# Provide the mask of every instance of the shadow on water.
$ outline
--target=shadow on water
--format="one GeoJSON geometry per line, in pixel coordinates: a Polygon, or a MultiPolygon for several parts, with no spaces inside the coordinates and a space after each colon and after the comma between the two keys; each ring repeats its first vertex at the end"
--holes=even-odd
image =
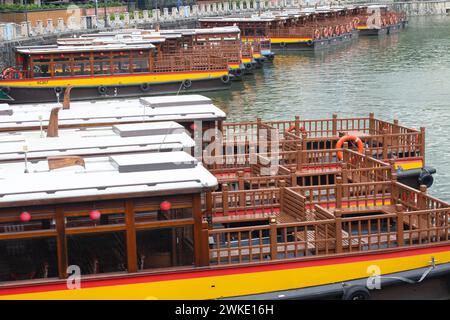
{"type": "Polygon", "coordinates": [[[230,91],[207,94],[228,114],[228,120],[249,120],[258,116],[264,119],[284,119],[299,115],[305,119],[331,117],[332,112],[336,112],[342,117],[365,116],[374,111],[377,117],[388,119],[398,118],[403,125],[414,127],[426,126],[427,130],[427,164],[435,166],[438,171],[432,193],[450,202],[450,144],[449,140],[450,122],[450,16],[434,17],[425,17],[411,18],[408,29],[392,36],[376,37],[361,37],[351,45],[318,52],[287,53],[277,55],[274,62],[257,71],[242,82],[235,82],[230,91]]]}

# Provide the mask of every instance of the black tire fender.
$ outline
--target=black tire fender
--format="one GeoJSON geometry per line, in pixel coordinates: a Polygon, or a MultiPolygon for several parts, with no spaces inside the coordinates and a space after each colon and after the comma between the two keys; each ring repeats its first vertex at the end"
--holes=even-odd
{"type": "Polygon", "coordinates": [[[342,300],[369,300],[370,298],[370,293],[368,289],[366,287],[358,285],[348,287],[344,288],[344,291],[342,296],[342,300]]]}
{"type": "Polygon", "coordinates": [[[107,91],[107,88],[104,86],[99,86],[98,89],[98,93],[101,95],[105,95],[107,91]]]}
{"type": "Polygon", "coordinates": [[[55,86],[54,91],[56,94],[61,94],[63,91],[64,90],[60,87],[56,87],[55,86]]]}
{"type": "Polygon", "coordinates": [[[221,77],[221,81],[225,84],[229,83],[230,82],[230,78],[229,75],[224,75],[221,77]]]}
{"type": "Polygon", "coordinates": [[[188,79],[184,80],[183,79],[182,86],[185,88],[190,88],[192,85],[192,81],[188,79]]]}
{"type": "Polygon", "coordinates": [[[149,83],[142,83],[140,86],[141,91],[146,92],[148,92],[151,88],[149,83]]]}

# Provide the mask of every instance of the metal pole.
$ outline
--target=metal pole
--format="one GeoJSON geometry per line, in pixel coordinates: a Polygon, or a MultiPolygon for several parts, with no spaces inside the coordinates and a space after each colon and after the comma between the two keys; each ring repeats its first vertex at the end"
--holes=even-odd
{"type": "Polygon", "coordinates": [[[107,13],[107,0],[104,0],[104,20],[105,28],[106,28],[110,27],[108,26],[107,13]]]}
{"type": "Polygon", "coordinates": [[[95,5],[95,15],[98,19],[98,0],[96,0],[94,1],[95,5]]]}
{"type": "Polygon", "coordinates": [[[28,1],[25,1],[25,17],[27,29],[27,37],[30,37],[30,33],[28,21],[27,8],[28,1]]]}

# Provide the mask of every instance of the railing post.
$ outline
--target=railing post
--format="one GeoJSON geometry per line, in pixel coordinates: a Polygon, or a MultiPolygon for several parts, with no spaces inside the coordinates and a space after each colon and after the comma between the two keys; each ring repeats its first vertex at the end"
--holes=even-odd
{"type": "Polygon", "coordinates": [[[201,257],[199,262],[200,266],[208,266],[210,262],[209,243],[209,225],[207,221],[203,220],[202,222],[201,229],[201,246],[200,255],[201,257]]]}
{"type": "Polygon", "coordinates": [[[426,210],[427,208],[426,200],[427,194],[427,189],[426,185],[420,185],[420,193],[417,200],[418,201],[417,205],[419,210],[426,210]]]}
{"type": "Polygon", "coordinates": [[[337,119],[338,115],[335,113],[333,113],[332,118],[332,136],[337,136],[337,119]]]}
{"type": "Polygon", "coordinates": [[[272,260],[278,259],[277,258],[277,228],[276,217],[272,216],[271,216],[269,221],[270,225],[269,224],[270,232],[270,255],[272,260]]]}
{"type": "Polygon", "coordinates": [[[256,152],[259,153],[260,136],[260,128],[262,124],[262,122],[261,118],[258,117],[256,120],[257,125],[255,126],[257,127],[256,134],[256,148],[257,148],[256,152]]]}
{"type": "Polygon", "coordinates": [[[302,165],[303,155],[303,151],[304,150],[300,149],[296,151],[296,159],[297,157],[296,166],[296,170],[301,171],[302,165]]]}
{"type": "Polygon", "coordinates": [[[342,147],[342,161],[345,163],[349,163],[350,158],[350,154],[348,150],[349,150],[349,143],[345,141],[342,147]]]}
{"type": "Polygon", "coordinates": [[[370,113],[369,116],[369,134],[375,134],[376,130],[375,129],[375,118],[374,113],[370,113]]]}
{"type": "Polygon", "coordinates": [[[399,204],[396,205],[397,225],[397,242],[398,246],[403,246],[404,244],[404,235],[403,222],[404,218],[403,205],[399,204]]]}
{"type": "Polygon", "coordinates": [[[337,209],[335,211],[335,229],[336,236],[335,234],[336,240],[335,238],[336,244],[336,253],[340,253],[343,251],[342,244],[342,215],[341,210],[337,209]]]}
{"type": "Polygon", "coordinates": [[[298,136],[300,135],[300,118],[299,116],[295,116],[295,135],[298,136]]]}
{"type": "Polygon", "coordinates": [[[336,196],[335,194],[336,200],[336,209],[342,209],[342,198],[343,194],[342,177],[340,176],[336,176],[336,196]]]}
{"type": "Polygon", "coordinates": [[[228,199],[228,186],[225,182],[223,185],[222,183],[222,201],[223,213],[225,217],[228,213],[228,208],[229,204],[228,199]]]}
{"type": "Polygon", "coordinates": [[[383,160],[389,159],[388,158],[388,143],[387,130],[385,129],[383,129],[382,136],[382,154],[383,160]]]}
{"type": "Polygon", "coordinates": [[[302,166],[308,163],[307,160],[307,145],[306,138],[307,140],[307,135],[304,131],[304,133],[302,133],[302,140],[301,144],[302,148],[302,152],[301,154],[302,156],[300,161],[301,161],[302,166]]]}
{"type": "MultiPolygon", "coordinates": [[[[238,189],[239,191],[243,191],[245,190],[244,181],[244,171],[240,170],[237,172],[238,178],[238,189]]],[[[245,206],[246,204],[246,196],[244,192],[239,192],[239,202],[240,206],[245,206]]]]}
{"type": "Polygon", "coordinates": [[[420,150],[420,156],[422,157],[423,165],[424,167],[425,165],[425,142],[426,144],[425,135],[425,127],[421,127],[420,130],[420,139],[421,143],[420,150]]]}
{"type": "Polygon", "coordinates": [[[280,211],[280,215],[283,211],[284,199],[285,190],[286,186],[286,181],[284,180],[280,180],[279,187],[279,197],[280,211]]]}
{"type": "Polygon", "coordinates": [[[291,168],[290,170],[291,174],[290,172],[291,178],[291,186],[297,186],[298,184],[296,170],[296,168],[291,168]]]}
{"type": "Polygon", "coordinates": [[[397,173],[394,168],[391,174],[392,175],[391,180],[391,205],[392,205],[396,204],[399,198],[399,191],[397,183],[397,173]]]}
{"type": "Polygon", "coordinates": [[[213,205],[212,192],[210,191],[205,194],[206,210],[206,218],[209,224],[210,223],[212,226],[212,209],[213,205]]]}

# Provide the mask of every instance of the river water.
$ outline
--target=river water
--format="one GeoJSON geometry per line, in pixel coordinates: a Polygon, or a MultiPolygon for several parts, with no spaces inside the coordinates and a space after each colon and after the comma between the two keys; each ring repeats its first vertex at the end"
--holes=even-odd
{"type": "Polygon", "coordinates": [[[234,82],[231,90],[208,94],[228,115],[228,120],[251,120],[258,116],[264,119],[292,119],[296,114],[305,119],[330,118],[333,112],[338,113],[339,117],[353,117],[366,116],[373,111],[376,117],[389,120],[397,118],[402,125],[418,128],[422,126],[426,127],[426,162],[437,169],[434,186],[429,190],[432,194],[450,202],[450,16],[430,16],[411,18],[409,28],[395,35],[380,37],[361,37],[351,45],[324,52],[278,54],[274,61],[241,82],[234,82]]]}

